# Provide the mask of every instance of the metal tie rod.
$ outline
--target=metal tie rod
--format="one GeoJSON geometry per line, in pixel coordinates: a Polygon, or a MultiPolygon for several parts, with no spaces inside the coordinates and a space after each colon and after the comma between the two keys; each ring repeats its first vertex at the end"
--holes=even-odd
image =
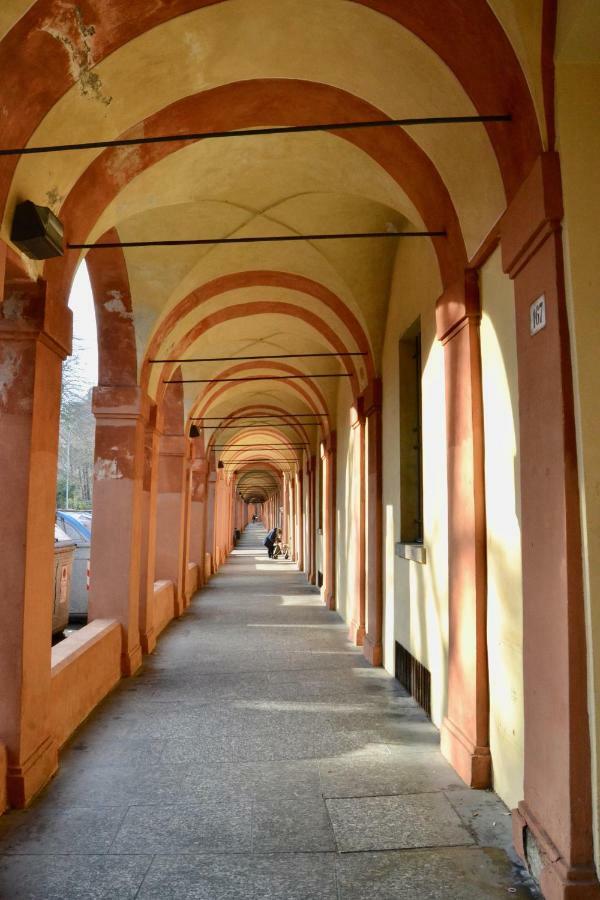
{"type": "Polygon", "coordinates": [[[437,231],[374,232],[336,233],[320,233],[301,235],[279,235],[190,239],[143,241],[125,241],[90,243],[68,243],[66,248],[77,250],[96,250],[120,248],[141,248],[210,245],[266,243],[352,239],[381,238],[395,238],[446,237],[448,233],[444,230],[437,231]]]}
{"type": "Polygon", "coordinates": [[[198,358],[166,359],[149,359],[149,364],[162,363],[191,363],[248,361],[301,358],[353,357],[358,356],[363,357],[368,355],[366,351],[345,352],[321,352],[297,354],[286,354],[247,356],[224,357],[198,358]]]}
{"type": "Polygon", "coordinates": [[[325,373],[323,374],[285,375],[279,376],[258,376],[244,377],[224,378],[163,380],[163,384],[172,384],[201,383],[206,384],[228,382],[243,382],[260,381],[283,380],[320,378],[349,378],[353,376],[349,373],[325,373]]]}
{"type": "Polygon", "coordinates": [[[330,123],[325,123],[214,131],[138,137],[75,143],[15,148],[0,148],[0,156],[27,155],[132,146],[150,144],[190,142],[231,137],[249,137],[296,133],[306,133],[335,130],[340,131],[356,129],[404,126],[509,122],[513,119],[510,114],[492,114],[488,115],[433,117],[421,117],[330,123]]]}
{"type": "Polygon", "coordinates": [[[218,421],[229,420],[252,419],[264,419],[279,418],[291,416],[299,418],[304,417],[327,417],[329,413],[323,412],[319,412],[309,413],[305,412],[297,413],[289,412],[291,413],[258,414],[236,415],[208,416],[190,417],[194,421],[218,421]]]}

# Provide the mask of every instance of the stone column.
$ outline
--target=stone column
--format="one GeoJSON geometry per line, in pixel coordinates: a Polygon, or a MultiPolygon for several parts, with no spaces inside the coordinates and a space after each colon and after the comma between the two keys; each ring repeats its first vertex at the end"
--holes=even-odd
{"type": "Polygon", "coordinates": [[[173,581],[175,598],[174,615],[179,617],[185,609],[185,589],[184,570],[187,484],[188,467],[190,454],[189,441],[184,436],[170,436],[162,435],[160,439],[158,469],[156,562],[155,578],[173,581]]]}
{"type": "Polygon", "coordinates": [[[353,410],[353,420],[351,424],[353,435],[353,455],[352,480],[359,483],[352,485],[353,494],[356,487],[358,494],[358,502],[355,507],[352,503],[349,512],[354,520],[355,541],[352,555],[354,559],[354,581],[352,610],[349,631],[350,640],[357,646],[362,646],[364,642],[365,630],[365,464],[365,426],[362,397],[358,399],[353,410]]]}
{"type": "Polygon", "coordinates": [[[92,407],[96,420],[93,504],[93,521],[90,563],[89,620],[112,618],[120,622],[123,635],[121,662],[123,674],[131,675],[140,667],[142,658],[139,629],[140,552],[142,535],[142,484],[144,460],[144,429],[148,411],[146,401],[140,388],[131,386],[99,386],[94,389],[92,407]]]}
{"type": "Polygon", "coordinates": [[[308,488],[308,508],[309,512],[308,521],[308,579],[311,584],[315,585],[317,580],[316,563],[316,468],[317,464],[315,456],[311,456],[307,466],[308,488]]]}
{"type": "Polygon", "coordinates": [[[300,571],[304,571],[304,520],[303,475],[302,469],[298,469],[295,482],[296,492],[296,513],[297,553],[298,567],[300,571]]]}
{"type": "Polygon", "coordinates": [[[366,630],[364,642],[364,656],[374,666],[382,666],[383,654],[382,640],[383,624],[383,602],[382,579],[383,554],[382,539],[382,432],[381,409],[381,379],[375,379],[369,386],[363,396],[363,408],[365,419],[365,453],[364,468],[366,485],[365,507],[365,582],[366,630]]]}
{"type": "Polygon", "coordinates": [[[282,534],[282,540],[284,543],[288,543],[288,501],[289,497],[288,488],[288,482],[287,475],[283,475],[283,487],[282,485],[283,498],[282,504],[283,508],[283,516],[281,528],[282,534]]]}
{"type": "Polygon", "coordinates": [[[4,280],[3,248],[0,244],[0,327],[0,490],[3,512],[0,518],[0,566],[2,574],[0,593],[0,685],[0,741],[6,745],[8,758],[7,785],[8,802],[14,807],[24,807],[49,779],[57,767],[57,747],[50,731],[51,624],[54,589],[54,543],[55,499],[62,360],[71,352],[71,312],[67,307],[49,301],[43,283],[4,280]]]}
{"type": "Polygon", "coordinates": [[[140,641],[143,653],[151,653],[156,646],[154,598],[155,565],[156,549],[156,517],[158,482],[158,470],[159,436],[156,425],[157,409],[155,403],[150,403],[148,415],[145,425],[144,446],[144,467],[142,483],[142,528],[140,562],[140,641]]]}
{"type": "Polygon", "coordinates": [[[324,466],[323,479],[323,491],[325,503],[324,513],[323,556],[323,600],[329,609],[336,609],[335,586],[335,559],[336,517],[336,433],[332,432],[322,447],[322,457],[324,466]]]}
{"type": "Polygon", "coordinates": [[[206,513],[205,509],[207,473],[208,466],[205,458],[201,457],[192,462],[191,481],[190,541],[190,560],[197,563],[199,567],[199,585],[204,583],[205,524],[206,513]]]}
{"type": "Polygon", "coordinates": [[[448,483],[449,627],[448,666],[448,707],[441,731],[442,752],[469,786],[479,788],[489,787],[491,777],[491,760],[489,748],[489,698],[487,652],[486,542],[484,492],[483,411],[479,326],[481,319],[477,274],[468,271],[462,280],[446,290],[438,301],[436,313],[438,337],[444,345],[448,483]]]}
{"type": "Polygon", "coordinates": [[[205,515],[205,551],[211,555],[210,565],[211,574],[216,571],[215,552],[215,526],[216,504],[215,500],[216,472],[214,468],[208,472],[207,481],[205,515]]]}
{"type": "Polygon", "coordinates": [[[562,196],[558,155],[542,154],[501,221],[501,245],[504,270],[514,279],[518,363],[521,470],[521,517],[524,627],[523,636],[525,751],[524,798],[512,815],[515,845],[540,882],[546,900],[581,900],[600,896],[593,854],[590,742],[587,699],[586,642],[579,498],[572,379],[561,238],[562,196]]]}

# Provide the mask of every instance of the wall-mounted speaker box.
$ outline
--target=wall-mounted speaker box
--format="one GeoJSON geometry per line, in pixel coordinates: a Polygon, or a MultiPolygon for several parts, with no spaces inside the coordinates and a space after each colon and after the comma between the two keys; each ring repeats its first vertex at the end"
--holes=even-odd
{"type": "Polygon", "coordinates": [[[30,258],[38,260],[47,259],[63,255],[63,225],[48,207],[38,206],[31,201],[25,201],[17,205],[12,222],[11,241],[30,258]]]}

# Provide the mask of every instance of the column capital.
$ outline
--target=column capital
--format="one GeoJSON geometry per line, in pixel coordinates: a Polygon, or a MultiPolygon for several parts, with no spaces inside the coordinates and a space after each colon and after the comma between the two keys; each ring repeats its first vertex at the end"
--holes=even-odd
{"type": "Polygon", "coordinates": [[[563,215],[562,190],[559,158],[556,152],[545,152],[538,157],[531,171],[522,184],[500,221],[501,248],[503,269],[513,279],[537,251],[551,233],[559,228],[563,215]]]}
{"type": "Polygon", "coordinates": [[[465,270],[464,275],[452,284],[447,287],[436,303],[436,315],[437,337],[442,343],[446,343],[454,337],[468,321],[478,324],[481,317],[481,311],[477,270],[465,270]]]}
{"type": "Polygon", "coordinates": [[[382,400],[382,385],[381,378],[377,377],[370,381],[362,395],[362,404],[364,416],[368,417],[381,410],[382,400]]]}
{"type": "Polygon", "coordinates": [[[156,406],[140,387],[127,385],[100,385],[93,388],[92,397],[92,410],[96,419],[129,420],[143,419],[147,422],[152,421],[152,406],[156,406]]]}
{"type": "Polygon", "coordinates": [[[70,354],[72,349],[72,313],[68,306],[50,298],[46,290],[46,283],[40,280],[36,282],[24,278],[13,280],[0,284],[0,288],[3,292],[3,301],[0,305],[0,339],[5,340],[23,341],[40,340],[63,360],[70,354]]]}

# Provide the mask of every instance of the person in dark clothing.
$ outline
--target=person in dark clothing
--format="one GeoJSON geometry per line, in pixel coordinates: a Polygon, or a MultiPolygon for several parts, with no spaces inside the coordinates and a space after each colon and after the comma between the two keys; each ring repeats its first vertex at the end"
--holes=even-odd
{"type": "Polygon", "coordinates": [[[269,559],[273,557],[273,550],[277,534],[277,528],[273,528],[268,532],[263,545],[267,547],[269,559]]]}

